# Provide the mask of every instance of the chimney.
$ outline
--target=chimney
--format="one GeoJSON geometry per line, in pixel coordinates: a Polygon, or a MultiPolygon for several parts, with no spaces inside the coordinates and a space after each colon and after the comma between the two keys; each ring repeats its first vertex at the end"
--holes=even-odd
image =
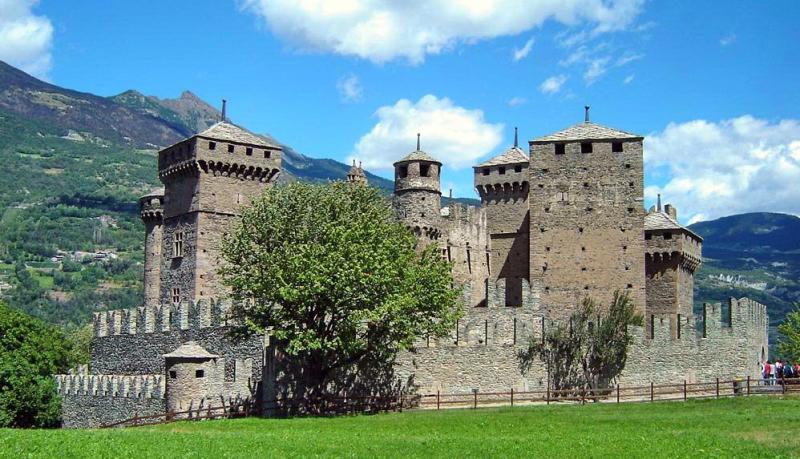
{"type": "Polygon", "coordinates": [[[585,122],[588,123],[590,122],[590,117],[589,115],[590,107],[589,105],[585,105],[585,122]]]}
{"type": "Polygon", "coordinates": [[[221,120],[222,122],[226,121],[226,99],[223,99],[222,101],[221,120]]]}

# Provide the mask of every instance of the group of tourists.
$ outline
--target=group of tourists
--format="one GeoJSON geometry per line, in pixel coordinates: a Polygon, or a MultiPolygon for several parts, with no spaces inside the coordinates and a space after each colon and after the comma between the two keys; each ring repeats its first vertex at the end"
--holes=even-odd
{"type": "Polygon", "coordinates": [[[800,378],[800,364],[796,362],[793,366],[789,361],[778,360],[774,363],[768,360],[763,365],[762,370],[762,374],[765,385],[776,385],[779,379],[783,379],[800,378]]]}

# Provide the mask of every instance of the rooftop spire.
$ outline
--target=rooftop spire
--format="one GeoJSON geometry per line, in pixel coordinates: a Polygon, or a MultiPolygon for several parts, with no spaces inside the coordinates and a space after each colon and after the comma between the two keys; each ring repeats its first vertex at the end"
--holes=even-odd
{"type": "Polygon", "coordinates": [[[657,209],[660,213],[662,211],[661,196],[660,192],[658,195],[657,202],[657,209]]]}
{"type": "Polygon", "coordinates": [[[586,123],[590,122],[590,117],[589,115],[590,107],[589,105],[585,105],[585,121],[586,123]]]}
{"type": "Polygon", "coordinates": [[[514,143],[514,147],[517,148],[518,146],[518,129],[516,126],[515,128],[514,143]]]}
{"type": "Polygon", "coordinates": [[[417,142],[416,151],[421,151],[420,142],[420,133],[417,133],[417,142]]]}
{"type": "Polygon", "coordinates": [[[222,99],[221,122],[222,121],[226,121],[226,99],[222,99]]]}

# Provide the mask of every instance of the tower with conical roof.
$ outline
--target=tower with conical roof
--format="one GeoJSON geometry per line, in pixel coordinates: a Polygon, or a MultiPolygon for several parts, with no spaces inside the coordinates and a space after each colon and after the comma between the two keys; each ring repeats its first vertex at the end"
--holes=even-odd
{"type": "Polygon", "coordinates": [[[160,287],[161,302],[165,303],[225,296],[225,291],[217,275],[219,264],[219,242],[232,221],[240,215],[240,209],[277,180],[281,165],[281,147],[266,139],[229,122],[224,120],[202,132],[160,151],[158,155],[159,177],[165,188],[163,210],[163,231],[161,252],[160,287]]]}
{"type": "Polygon", "coordinates": [[[434,159],[420,148],[420,137],[418,133],[416,150],[394,163],[395,173],[395,189],[393,203],[397,218],[413,231],[424,244],[431,241],[436,241],[441,237],[440,216],[440,176],[442,163],[434,159]]]}
{"type": "Polygon", "coordinates": [[[540,302],[553,320],[567,318],[584,298],[589,297],[605,306],[609,304],[615,290],[629,293],[637,310],[644,314],[645,304],[645,288],[643,222],[643,153],[641,136],[593,123],[589,119],[589,109],[587,105],[584,121],[561,131],[530,141],[530,282],[541,291],[540,302]]]}
{"type": "Polygon", "coordinates": [[[529,158],[518,145],[518,133],[515,127],[514,145],[500,155],[474,167],[474,182],[486,212],[489,243],[489,284],[487,296],[490,304],[497,303],[507,306],[522,306],[523,288],[529,287],[529,203],[528,199],[529,185],[529,158]]]}
{"type": "Polygon", "coordinates": [[[360,185],[367,185],[368,181],[365,173],[362,167],[360,161],[357,166],[354,158],[352,165],[347,174],[346,178],[347,182],[360,185]]]}

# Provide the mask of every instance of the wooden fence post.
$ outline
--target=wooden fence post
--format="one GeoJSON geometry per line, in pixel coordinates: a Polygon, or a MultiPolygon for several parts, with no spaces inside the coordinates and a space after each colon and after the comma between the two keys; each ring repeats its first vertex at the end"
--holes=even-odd
{"type": "Polygon", "coordinates": [[[616,388],[616,402],[619,403],[620,403],[620,385],[618,384],[616,388]]]}
{"type": "Polygon", "coordinates": [[[440,390],[437,389],[436,398],[436,404],[437,410],[440,410],[440,390]]]}
{"type": "Polygon", "coordinates": [[[687,399],[687,382],[685,379],[683,382],[683,397],[685,402],[687,399]]]}
{"type": "Polygon", "coordinates": [[[512,386],[511,391],[511,406],[513,409],[514,403],[514,390],[512,386]]]}
{"type": "Polygon", "coordinates": [[[477,407],[477,397],[478,391],[477,389],[473,389],[474,399],[473,409],[476,409],[477,407]]]}
{"type": "Polygon", "coordinates": [[[781,378],[782,391],[785,395],[786,391],[786,384],[785,379],[782,373],[781,378]]]}
{"type": "Polygon", "coordinates": [[[546,404],[549,405],[550,401],[550,382],[548,378],[547,385],[546,400],[546,404]]]}
{"type": "Polygon", "coordinates": [[[749,396],[751,394],[750,381],[750,376],[747,376],[747,395],[749,396]]]}
{"type": "Polygon", "coordinates": [[[654,384],[651,380],[650,389],[650,400],[651,402],[654,401],[654,384]]]}
{"type": "Polygon", "coordinates": [[[717,376],[716,381],[716,398],[719,398],[719,379],[717,376]]]}

